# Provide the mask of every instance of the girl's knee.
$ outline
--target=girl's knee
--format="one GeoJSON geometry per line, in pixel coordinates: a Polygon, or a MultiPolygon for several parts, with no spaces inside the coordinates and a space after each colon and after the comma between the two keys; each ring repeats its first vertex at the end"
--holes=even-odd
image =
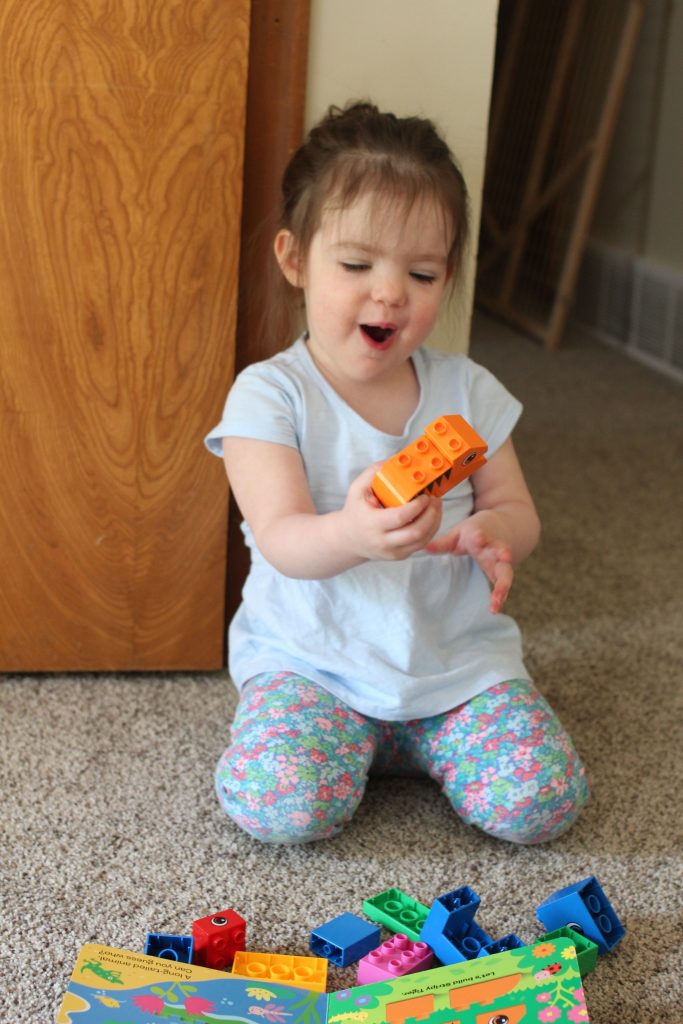
{"type": "Polygon", "coordinates": [[[522,845],[534,845],[555,840],[571,828],[578,816],[585,800],[566,800],[561,806],[550,813],[543,805],[536,805],[532,802],[522,808],[522,813],[517,817],[513,814],[493,823],[482,822],[482,829],[494,837],[522,845]]]}
{"type": "Polygon", "coordinates": [[[435,776],[441,781],[456,811],[464,820],[481,828],[489,834],[517,843],[530,844],[545,842],[557,838],[572,825],[589,796],[585,772],[571,739],[546,701],[527,680],[514,680],[496,686],[475,698],[446,721],[446,731],[453,736],[450,754],[443,755],[449,748],[444,743],[435,776]],[[467,734],[466,759],[461,754],[462,734],[471,728],[475,719],[480,726],[475,736],[467,734]]]}
{"type": "Polygon", "coordinates": [[[355,785],[350,778],[343,777],[336,789],[338,796],[332,800],[326,786],[319,787],[317,792],[298,787],[283,794],[276,794],[271,789],[261,793],[251,785],[248,775],[237,780],[222,760],[216,773],[216,790],[219,801],[227,815],[241,828],[254,838],[273,844],[300,844],[332,837],[337,834],[352,817],[362,797],[364,785],[355,785]]]}
{"type": "Polygon", "coordinates": [[[265,842],[280,843],[302,843],[334,836],[352,816],[363,794],[365,782],[376,744],[376,736],[369,722],[337,701],[314,683],[284,672],[272,679],[263,677],[249,686],[238,707],[232,731],[232,742],[217,765],[215,780],[219,801],[230,818],[251,835],[265,842]]]}
{"type": "Polygon", "coordinates": [[[588,799],[589,791],[583,767],[577,758],[568,775],[563,778],[556,777],[537,787],[524,785],[518,793],[510,792],[504,802],[497,800],[494,795],[481,811],[462,815],[470,823],[478,826],[489,835],[517,844],[532,845],[556,840],[573,825],[588,799]]]}

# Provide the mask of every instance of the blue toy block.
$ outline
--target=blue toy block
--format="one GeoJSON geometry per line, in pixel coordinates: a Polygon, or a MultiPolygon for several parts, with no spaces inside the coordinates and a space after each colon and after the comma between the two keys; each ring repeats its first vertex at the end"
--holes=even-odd
{"type": "Polygon", "coordinates": [[[591,876],[581,881],[557,891],[540,904],[536,909],[537,916],[544,926],[550,931],[566,926],[585,936],[597,945],[599,952],[604,954],[613,948],[624,936],[625,930],[595,877],[591,876]]]}
{"type": "Polygon", "coordinates": [[[190,964],[192,962],[193,940],[192,936],[183,936],[154,933],[148,933],[146,939],[145,954],[161,958],[190,964]]]}
{"type": "Polygon", "coordinates": [[[473,920],[480,903],[480,898],[469,886],[464,886],[440,896],[432,903],[426,920],[422,928],[420,939],[429,942],[425,935],[426,929],[432,934],[448,934],[455,937],[465,934],[469,923],[473,920]]]}
{"type": "Polygon", "coordinates": [[[458,963],[477,958],[481,953],[483,948],[493,942],[492,937],[487,933],[474,921],[470,920],[464,927],[462,922],[458,922],[458,935],[453,934],[448,928],[442,933],[431,932],[426,926],[422,929],[421,940],[428,944],[442,964],[447,965],[458,963]]]}
{"type": "Polygon", "coordinates": [[[381,941],[380,928],[351,913],[344,913],[311,932],[310,941],[310,950],[314,955],[325,958],[337,966],[346,966],[359,960],[369,952],[379,946],[381,941]]]}
{"type": "Polygon", "coordinates": [[[474,917],[480,904],[480,898],[469,886],[463,886],[457,889],[438,897],[433,903],[420,932],[420,940],[428,944],[442,964],[452,964],[477,957],[482,946],[491,942],[492,938],[474,923],[474,917]]]}
{"type": "Polygon", "coordinates": [[[486,944],[477,955],[479,957],[489,955],[493,955],[513,949],[518,948],[523,948],[525,945],[519,937],[513,933],[511,933],[499,939],[486,944]]]}

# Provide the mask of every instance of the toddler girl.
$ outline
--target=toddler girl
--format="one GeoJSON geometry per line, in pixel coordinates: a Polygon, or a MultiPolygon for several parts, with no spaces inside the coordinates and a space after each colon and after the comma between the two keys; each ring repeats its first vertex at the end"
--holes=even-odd
{"type": "Polygon", "coordinates": [[[210,451],[223,456],[251,555],[251,569],[229,635],[229,669],[240,696],[228,747],[217,765],[216,788],[226,813],[251,835],[270,842],[292,843],[332,836],[351,818],[362,796],[369,772],[425,772],[437,781],[460,818],[500,838],[527,844],[552,839],[570,826],[587,797],[584,769],[561,723],[528,678],[515,621],[501,613],[515,570],[539,540],[539,522],[510,438],[522,407],[489,372],[464,357],[425,348],[449,282],[458,278],[467,236],[467,194],[453,156],[428,120],[383,114],[367,103],[341,109],[333,108],[293,156],[284,174],[282,215],[274,246],[288,300],[304,296],[306,330],[287,350],[243,370],[230,391],[221,422],[206,438],[210,451]],[[421,435],[426,424],[449,412],[462,415],[488,443],[487,464],[441,499],[421,495],[400,508],[382,508],[369,486],[379,464],[421,435]]]}

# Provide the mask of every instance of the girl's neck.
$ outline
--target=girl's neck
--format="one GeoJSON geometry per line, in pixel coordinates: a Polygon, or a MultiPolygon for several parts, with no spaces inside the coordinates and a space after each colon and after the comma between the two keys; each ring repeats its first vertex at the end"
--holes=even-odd
{"type": "Polygon", "coordinates": [[[420,399],[420,385],[412,358],[399,366],[390,377],[384,377],[367,383],[331,381],[322,368],[318,368],[335,392],[362,418],[372,426],[385,433],[400,437],[404,432],[406,424],[416,409],[420,399]]]}

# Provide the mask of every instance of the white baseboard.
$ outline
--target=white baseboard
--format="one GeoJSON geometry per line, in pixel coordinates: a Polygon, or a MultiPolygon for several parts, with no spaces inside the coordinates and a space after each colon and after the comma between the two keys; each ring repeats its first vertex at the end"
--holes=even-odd
{"type": "Polygon", "coordinates": [[[586,250],[580,273],[571,317],[601,340],[621,349],[624,353],[683,383],[683,275],[644,259],[599,243],[591,242],[586,250]]]}

